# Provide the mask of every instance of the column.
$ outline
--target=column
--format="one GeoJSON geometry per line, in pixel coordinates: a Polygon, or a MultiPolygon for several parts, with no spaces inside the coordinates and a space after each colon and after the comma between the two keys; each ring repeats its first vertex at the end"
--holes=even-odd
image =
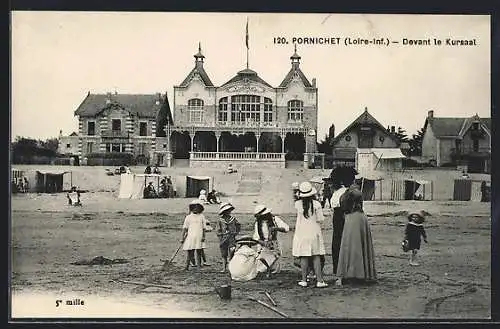
{"type": "Polygon", "coordinates": [[[286,133],[283,129],[282,131],[281,129],[280,134],[282,144],[282,148],[281,153],[285,153],[284,147],[286,135],[286,133]]]}
{"type": "Polygon", "coordinates": [[[256,138],[256,152],[259,153],[259,141],[261,134],[259,133],[254,133],[254,134],[256,138]]]}
{"type": "Polygon", "coordinates": [[[216,142],[216,159],[219,159],[219,145],[221,134],[220,130],[215,132],[216,142]]]}

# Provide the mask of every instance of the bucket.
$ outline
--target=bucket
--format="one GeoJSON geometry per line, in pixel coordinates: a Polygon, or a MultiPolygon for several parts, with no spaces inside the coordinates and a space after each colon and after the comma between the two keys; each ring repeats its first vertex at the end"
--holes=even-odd
{"type": "Polygon", "coordinates": [[[231,286],[226,284],[224,285],[222,285],[218,288],[216,288],[216,291],[221,299],[223,300],[227,300],[231,299],[231,286]]]}

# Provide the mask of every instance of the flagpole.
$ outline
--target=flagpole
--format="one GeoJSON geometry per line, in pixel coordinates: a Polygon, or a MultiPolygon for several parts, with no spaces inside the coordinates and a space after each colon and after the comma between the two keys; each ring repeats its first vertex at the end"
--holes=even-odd
{"type": "Polygon", "coordinates": [[[247,58],[247,69],[249,69],[249,40],[248,23],[248,18],[247,16],[246,31],[246,42],[247,54],[246,52],[247,58]]]}

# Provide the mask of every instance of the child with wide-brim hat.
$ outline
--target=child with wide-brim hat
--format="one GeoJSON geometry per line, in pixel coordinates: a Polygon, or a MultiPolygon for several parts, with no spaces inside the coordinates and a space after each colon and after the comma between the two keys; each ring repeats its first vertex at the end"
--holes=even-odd
{"type": "Polygon", "coordinates": [[[403,246],[404,252],[411,251],[410,258],[409,262],[411,266],[418,266],[419,264],[417,260],[417,254],[420,249],[421,245],[421,239],[423,238],[424,242],[427,243],[427,235],[424,226],[425,218],[425,214],[423,211],[413,212],[408,215],[408,222],[405,229],[404,235],[403,246]]]}
{"type": "Polygon", "coordinates": [[[230,214],[236,208],[231,204],[226,202],[222,204],[219,208],[219,218],[217,226],[217,235],[219,238],[219,243],[223,265],[222,273],[226,272],[228,262],[230,259],[234,250],[236,237],[239,234],[241,225],[235,217],[230,214]]]}

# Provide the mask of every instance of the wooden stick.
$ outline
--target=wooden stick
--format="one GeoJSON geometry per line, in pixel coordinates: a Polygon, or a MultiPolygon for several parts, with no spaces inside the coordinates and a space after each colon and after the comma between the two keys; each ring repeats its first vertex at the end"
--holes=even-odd
{"type": "Polygon", "coordinates": [[[131,284],[138,285],[148,287],[155,287],[167,289],[172,289],[172,287],[163,285],[156,284],[150,283],[139,282],[116,279],[116,280],[113,281],[129,284],[131,284]]]}
{"type": "Polygon", "coordinates": [[[266,290],[265,294],[267,297],[271,302],[274,306],[277,306],[277,304],[268,292],[266,290]]]}
{"type": "Polygon", "coordinates": [[[167,267],[171,264],[173,260],[176,256],[183,245],[183,242],[181,242],[179,246],[170,259],[164,262],[163,267],[162,266],[163,271],[166,271],[167,267]]]}
{"type": "Polygon", "coordinates": [[[266,303],[256,299],[252,297],[249,297],[250,300],[255,301],[269,309],[277,313],[286,318],[288,318],[288,315],[280,311],[274,307],[266,303]]]}

